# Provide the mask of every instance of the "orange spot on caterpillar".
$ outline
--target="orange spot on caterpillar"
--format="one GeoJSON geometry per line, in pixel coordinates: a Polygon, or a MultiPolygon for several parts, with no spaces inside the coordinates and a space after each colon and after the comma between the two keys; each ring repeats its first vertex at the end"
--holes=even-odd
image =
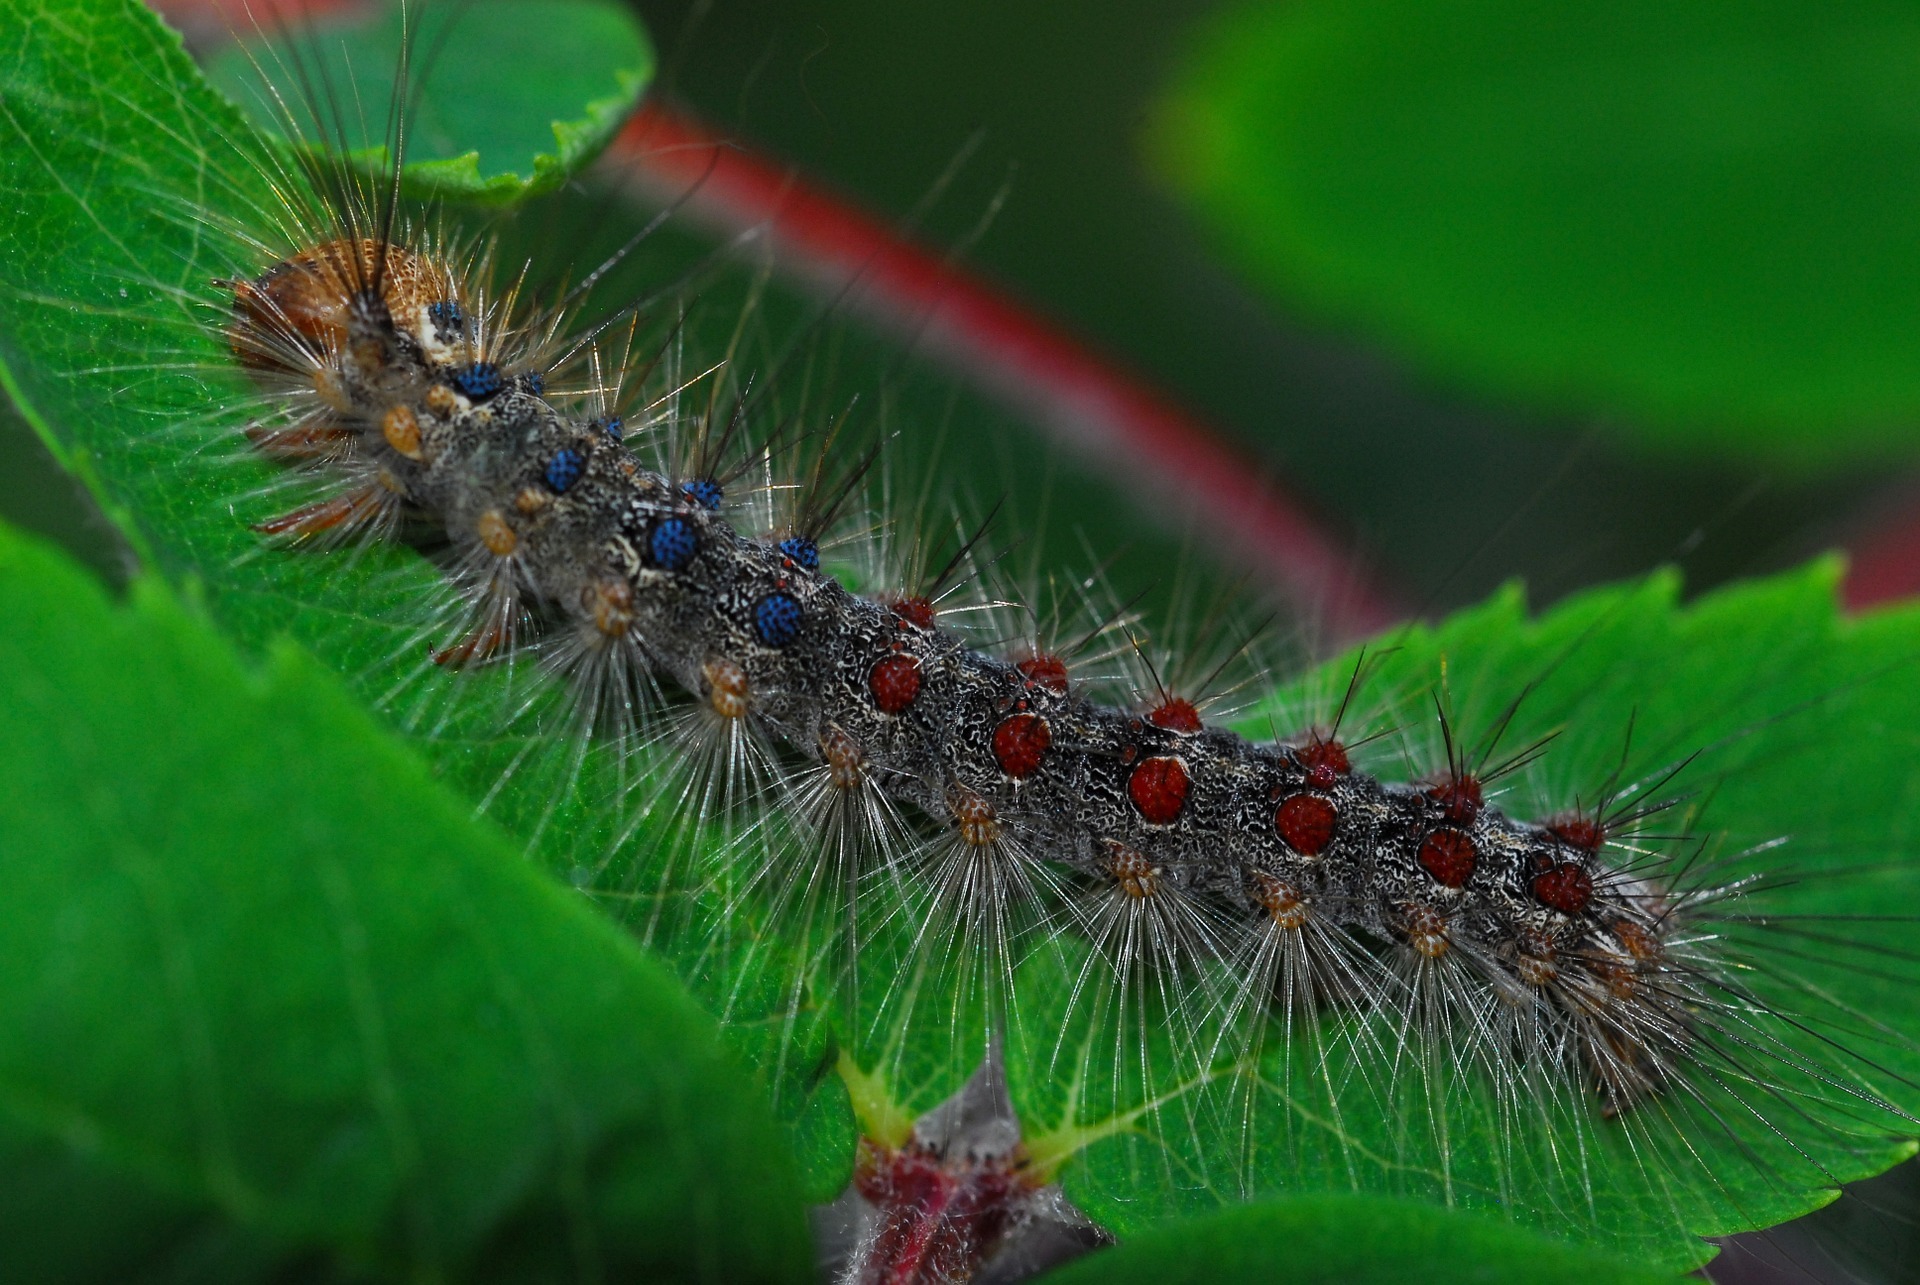
{"type": "Polygon", "coordinates": [[[1430,961],[1442,958],[1450,948],[1446,918],[1436,910],[1426,905],[1414,905],[1406,908],[1401,927],[1409,947],[1430,961]]]}
{"type": "Polygon", "coordinates": [[[1542,943],[1523,943],[1515,959],[1515,974],[1524,984],[1534,987],[1543,987],[1551,984],[1559,977],[1559,969],[1551,948],[1542,943]]]}
{"type": "Polygon", "coordinates": [[[512,555],[518,546],[518,536],[502,514],[496,509],[489,509],[482,513],[475,523],[475,531],[484,546],[494,556],[503,558],[512,555]]]}
{"type": "Polygon", "coordinates": [[[1609,929],[1626,953],[1637,962],[1649,962],[1659,959],[1665,951],[1657,936],[1638,923],[1627,919],[1622,919],[1610,924],[1609,929]]]}
{"type": "Polygon", "coordinates": [[[597,631],[606,637],[614,638],[623,637],[634,621],[632,586],[625,580],[616,576],[593,581],[583,592],[583,601],[597,631]]]}
{"type": "Polygon", "coordinates": [[[964,843],[975,848],[995,845],[1000,840],[1001,830],[995,810],[989,802],[976,793],[963,787],[955,786],[949,796],[949,807],[959,826],[960,835],[964,843]]]}
{"type": "Polygon", "coordinates": [[[1143,899],[1154,895],[1159,889],[1159,872],[1143,853],[1126,845],[1110,840],[1106,844],[1108,850],[1107,871],[1126,896],[1136,899],[1143,899]]]}
{"type": "Polygon", "coordinates": [[[714,712],[724,719],[737,719],[743,717],[749,710],[749,679],[744,669],[736,662],[720,657],[704,663],[701,673],[707,688],[707,700],[714,712]]]}
{"type": "Polygon", "coordinates": [[[382,433],[386,442],[395,452],[408,459],[416,461],[422,459],[421,440],[418,418],[412,408],[405,405],[394,405],[382,416],[382,433]]]}
{"type": "Polygon", "coordinates": [[[829,779],[834,788],[847,792],[859,788],[865,777],[866,756],[859,744],[837,724],[828,724],[820,736],[821,753],[829,768],[829,779]]]}
{"type": "Polygon", "coordinates": [[[1590,965],[1590,971],[1605,984],[1610,999],[1625,1004],[1634,1003],[1639,997],[1640,985],[1634,968],[1616,963],[1601,962],[1590,965]]]}
{"type": "Polygon", "coordinates": [[[1296,886],[1267,872],[1255,870],[1252,875],[1254,898],[1270,917],[1276,926],[1284,930],[1297,930],[1303,928],[1311,916],[1310,908],[1296,886]]]}

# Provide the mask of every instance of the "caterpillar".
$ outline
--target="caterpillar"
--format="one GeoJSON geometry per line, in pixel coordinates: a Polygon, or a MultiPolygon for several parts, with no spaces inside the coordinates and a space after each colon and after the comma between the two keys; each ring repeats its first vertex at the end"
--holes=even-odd
{"type": "MultiPolygon", "coordinates": [[[[664,948],[682,941],[725,1012],[776,1011],[775,1059],[835,1061],[857,1100],[944,1098],[993,1051],[1027,1127],[1023,1171],[1050,1179],[1079,1156],[1097,1217],[1124,1226],[1130,1181],[1176,1207],[1311,1183],[1388,1184],[1685,1261],[1701,1252],[1687,1235],[1766,1215],[1890,1156],[1912,1130],[1910,1009],[1876,1011],[1809,984],[1796,1011],[1775,983],[1794,946],[1753,867],[1786,859],[1775,844],[1729,853],[1694,828],[1680,785],[1694,765],[1665,739],[1633,759],[1623,711],[1616,765],[1537,811],[1513,803],[1557,750],[1529,722],[1564,658],[1634,613],[1634,595],[1572,612],[1490,704],[1431,676],[1400,708],[1422,727],[1384,738],[1366,706],[1380,660],[1342,660],[1284,725],[1280,697],[1223,726],[1205,663],[1164,682],[1133,616],[1073,579],[1054,615],[1008,606],[1039,591],[1001,592],[975,528],[881,545],[861,494],[874,471],[834,411],[781,420],[719,353],[701,353],[677,303],[577,320],[574,291],[546,309],[490,288],[484,250],[401,206],[398,130],[389,170],[238,144],[259,191],[174,218],[216,245],[220,284],[175,287],[196,305],[193,352],[223,367],[230,404],[186,423],[236,512],[221,515],[251,574],[288,591],[390,553],[412,684],[381,694],[430,730],[508,727],[521,742],[481,768],[599,791],[600,826],[564,838],[585,884],[664,948]],[[1746,1174],[1714,1171],[1727,1153],[1747,1158],[1746,1174]],[[1394,741],[1415,769],[1388,775],[1394,741]]],[[[876,1194],[916,1144],[897,1126],[862,1171],[876,1194]]],[[[530,832],[572,819],[557,808],[525,818],[530,832]]]]}
{"type": "Polygon", "coordinates": [[[1612,1111],[1629,1109],[1689,1056],[1699,981],[1673,958],[1686,930],[1672,894],[1599,859],[1640,815],[1602,810],[1541,825],[1508,818],[1485,800],[1486,767],[1457,760],[1428,785],[1392,785],[1355,772],[1335,729],[1266,748],[1205,724],[1193,701],[1176,694],[1143,711],[1107,706],[1075,693],[1066,661],[1047,652],[1006,660],[974,650],[939,624],[936,603],[921,593],[876,602],[821,574],[820,531],[801,524],[775,540],[740,533],[724,517],[725,486],[711,476],[668,477],[637,465],[618,419],[570,419],[545,398],[545,372],[470,333],[469,311],[488,313],[448,266],[378,238],[320,243],[237,285],[231,344],[245,363],[283,377],[287,425],[266,437],[267,450],[335,455],[336,493],[257,525],[268,536],[354,538],[393,529],[405,511],[440,525],[483,607],[477,632],[435,655],[440,664],[485,662],[512,645],[513,623],[530,614],[550,617],[554,631],[634,664],[633,686],[663,674],[723,721],[751,720],[796,753],[825,766],[832,788],[849,797],[870,789],[950,825],[957,841],[939,875],[954,888],[968,925],[994,934],[1011,897],[1028,892],[1050,866],[1111,884],[1118,896],[1150,906],[1185,899],[1293,934],[1324,918],[1326,932],[1397,943],[1436,965],[1461,951],[1475,979],[1580,1053],[1612,1111]]]}

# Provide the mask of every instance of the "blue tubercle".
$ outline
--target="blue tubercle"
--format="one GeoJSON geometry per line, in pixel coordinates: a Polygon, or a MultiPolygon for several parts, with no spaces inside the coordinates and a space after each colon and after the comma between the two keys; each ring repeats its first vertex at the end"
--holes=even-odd
{"type": "Polygon", "coordinates": [[[461,306],[457,301],[448,299],[435,302],[429,305],[427,310],[429,319],[438,332],[455,336],[464,335],[466,327],[466,317],[461,306]]]}
{"type": "Polygon", "coordinates": [[[505,379],[498,365],[490,362],[476,362],[452,370],[447,377],[449,383],[455,390],[473,401],[484,401],[498,395],[505,386],[505,379]]]}
{"type": "Polygon", "coordinates": [[[692,523],[680,518],[665,518],[656,525],[650,535],[648,548],[650,564],[657,568],[671,572],[683,571],[690,563],[698,550],[699,536],[692,523]]]}
{"type": "Polygon", "coordinates": [[[682,483],[681,491],[695,502],[710,511],[716,511],[720,508],[724,495],[723,488],[713,479],[696,479],[682,483]]]}
{"type": "Polygon", "coordinates": [[[615,416],[601,420],[595,419],[591,425],[598,428],[615,441],[622,441],[624,435],[622,418],[615,416]]]}
{"type": "Polygon", "coordinates": [[[763,597],[754,605],[754,624],[756,632],[763,645],[772,648],[784,648],[799,638],[803,617],[803,609],[795,597],[783,592],[774,592],[763,597]]]}
{"type": "Polygon", "coordinates": [[[536,396],[543,396],[545,391],[544,376],[538,372],[529,372],[521,376],[521,382],[526,391],[536,396]]]}
{"type": "Polygon", "coordinates": [[[544,479],[548,487],[557,494],[565,494],[579,479],[584,471],[585,461],[580,453],[570,448],[562,448],[551,457],[544,470],[544,479]]]}
{"type": "Polygon", "coordinates": [[[780,541],[777,546],[782,555],[796,565],[809,570],[817,571],[820,565],[820,552],[816,541],[807,536],[792,536],[780,541]]]}

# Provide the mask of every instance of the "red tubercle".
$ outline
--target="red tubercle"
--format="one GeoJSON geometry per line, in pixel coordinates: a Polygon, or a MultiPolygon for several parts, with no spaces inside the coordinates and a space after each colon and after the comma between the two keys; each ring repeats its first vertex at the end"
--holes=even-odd
{"type": "Polygon", "coordinates": [[[1460,830],[1444,828],[1432,831],[1422,843],[1418,853],[1419,862],[1437,882],[1449,888],[1463,888],[1476,868],[1478,859],[1477,849],[1471,836],[1460,830]]]}
{"type": "Polygon", "coordinates": [[[1351,762],[1346,748],[1340,741],[1313,732],[1305,744],[1295,747],[1292,752],[1293,758],[1307,773],[1307,786],[1317,790],[1328,790],[1351,771],[1351,762]]]}
{"type": "Polygon", "coordinates": [[[1184,808],[1190,783],[1184,763],[1179,758],[1163,756],[1149,758],[1139,763],[1130,773],[1127,788],[1130,799],[1144,820],[1153,825],[1167,825],[1176,821],[1184,808]]]}
{"type": "Polygon", "coordinates": [[[1337,808],[1333,801],[1315,794],[1294,794],[1282,801],[1276,811],[1274,822],[1281,839],[1295,852],[1304,857],[1316,856],[1330,844],[1338,819],[1337,808]]]}
{"type": "Polygon", "coordinates": [[[1197,708],[1189,701],[1175,696],[1155,708],[1146,715],[1147,721],[1161,728],[1184,734],[1200,733],[1204,725],[1197,708]]]}
{"type": "Polygon", "coordinates": [[[1485,800],[1481,782],[1470,774],[1459,774],[1444,778],[1428,788],[1427,795],[1441,806],[1443,819],[1455,825],[1470,826],[1478,816],[1485,800]]]}
{"type": "Polygon", "coordinates": [[[1546,829],[1554,836],[1570,846],[1585,852],[1596,853],[1605,845],[1608,836],[1605,827],[1598,818],[1574,814],[1547,822],[1546,829]]]}
{"type": "Polygon", "coordinates": [[[1011,778],[1022,779],[1037,771],[1051,743],[1051,729],[1042,717],[1030,713],[1019,713],[1002,720],[996,727],[992,736],[992,750],[1002,771],[1011,778]]]}
{"type": "Polygon", "coordinates": [[[629,121],[602,163],[639,188],[650,204],[676,203],[683,214],[731,237],[751,230],[773,249],[776,264],[890,329],[907,329],[921,350],[947,362],[962,378],[1009,404],[1157,510],[1193,514],[1216,530],[1220,551],[1243,562],[1317,615],[1335,638],[1371,634],[1403,616],[1358,557],[1233,446],[1150,387],[949,261],[909,243],[898,231],[699,121],[677,106],[654,99],[629,121]]]}
{"type": "Polygon", "coordinates": [[[1064,662],[1057,656],[1049,654],[1039,654],[1017,662],[1016,666],[1029,683],[1062,696],[1068,691],[1069,682],[1068,670],[1064,662]]]}
{"type": "Polygon", "coordinates": [[[1571,863],[1561,863],[1534,877],[1531,883],[1531,892],[1540,903],[1563,914],[1573,915],[1585,910],[1591,901],[1594,887],[1591,875],[1581,866],[1571,863]]]}
{"type": "Polygon", "coordinates": [[[875,664],[869,674],[868,686],[876,708],[888,715],[900,715],[917,699],[922,683],[920,660],[910,655],[895,654],[884,657],[875,664]]]}
{"type": "Polygon", "coordinates": [[[931,600],[920,594],[893,599],[886,605],[900,619],[921,629],[929,629],[933,627],[937,610],[931,600]]]}

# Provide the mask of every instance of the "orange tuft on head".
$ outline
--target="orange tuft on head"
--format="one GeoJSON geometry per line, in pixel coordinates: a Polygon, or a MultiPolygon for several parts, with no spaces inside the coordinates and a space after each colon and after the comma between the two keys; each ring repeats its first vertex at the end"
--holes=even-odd
{"type": "Polygon", "coordinates": [[[318,358],[346,347],[348,309],[352,299],[379,276],[382,298],[392,316],[410,327],[433,304],[453,297],[455,279],[446,268],[418,252],[366,237],[354,243],[341,238],[312,246],[280,261],[251,279],[234,283],[234,321],[227,331],[230,348],[241,363],[259,369],[295,370],[288,358],[296,348],[318,358]]]}

